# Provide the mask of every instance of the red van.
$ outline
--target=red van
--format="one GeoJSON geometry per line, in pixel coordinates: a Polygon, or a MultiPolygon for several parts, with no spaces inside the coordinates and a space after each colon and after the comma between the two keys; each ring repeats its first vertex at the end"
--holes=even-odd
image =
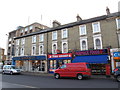
{"type": "Polygon", "coordinates": [[[91,71],[90,67],[88,63],[69,63],[62,65],[62,66],[55,70],[54,75],[55,78],[57,79],[61,77],[75,77],[80,80],[81,80],[85,77],[90,77],[91,75],[91,71]]]}

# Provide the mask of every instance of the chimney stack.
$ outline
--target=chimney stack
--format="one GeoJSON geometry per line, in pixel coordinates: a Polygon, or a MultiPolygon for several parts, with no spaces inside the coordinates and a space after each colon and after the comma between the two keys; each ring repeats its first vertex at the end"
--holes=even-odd
{"type": "Polygon", "coordinates": [[[61,23],[56,20],[54,20],[52,24],[53,24],[53,27],[56,27],[61,25],[61,23]]]}
{"type": "Polygon", "coordinates": [[[108,16],[110,14],[110,10],[107,6],[106,8],[106,12],[108,16]]]}
{"type": "Polygon", "coordinates": [[[79,15],[78,13],[76,17],[77,19],[77,21],[81,21],[82,19],[79,15]]]}

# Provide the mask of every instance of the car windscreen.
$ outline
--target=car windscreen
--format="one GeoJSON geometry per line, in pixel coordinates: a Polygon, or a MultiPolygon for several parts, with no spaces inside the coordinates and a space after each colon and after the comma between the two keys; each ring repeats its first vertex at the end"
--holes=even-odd
{"type": "Polygon", "coordinates": [[[13,66],[10,67],[13,69],[17,69],[17,67],[13,66]]]}

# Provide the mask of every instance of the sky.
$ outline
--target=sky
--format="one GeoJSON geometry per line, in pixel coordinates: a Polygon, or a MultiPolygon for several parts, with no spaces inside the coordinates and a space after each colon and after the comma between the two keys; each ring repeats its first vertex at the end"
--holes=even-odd
{"type": "Polygon", "coordinates": [[[73,22],[75,22],[77,14],[83,19],[87,19],[103,15],[106,15],[106,7],[108,6],[110,10],[111,13],[117,12],[118,10],[118,3],[120,0],[0,0],[0,38],[0,47],[6,49],[7,45],[7,40],[8,36],[5,34],[9,34],[7,33],[10,32],[14,30],[19,26],[23,26],[24,27],[35,22],[36,22],[52,27],[52,21],[55,20],[59,21],[61,24],[65,24],[73,22]]]}

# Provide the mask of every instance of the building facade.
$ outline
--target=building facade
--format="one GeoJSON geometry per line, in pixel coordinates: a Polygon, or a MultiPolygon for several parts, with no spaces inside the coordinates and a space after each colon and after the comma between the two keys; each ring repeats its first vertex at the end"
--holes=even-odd
{"type": "MultiPolygon", "coordinates": [[[[15,42],[14,38],[17,37],[24,36],[22,35],[27,35],[31,33],[40,31],[40,30],[48,28],[47,26],[40,24],[36,22],[34,23],[24,27],[22,26],[18,26],[16,30],[9,32],[8,39],[7,53],[7,62],[6,60],[7,63],[6,64],[10,63],[11,64],[12,59],[16,54],[15,55],[15,50],[16,46],[15,48],[15,42]]],[[[21,47],[24,45],[25,39],[22,39],[22,42],[21,47]]],[[[17,45],[19,42],[20,41],[17,41],[17,45]]],[[[17,54],[20,55],[19,51],[17,54]]]]}
{"type": "MultiPolygon", "coordinates": [[[[31,33],[16,37],[15,40],[15,56],[13,59],[13,63],[27,71],[45,72],[54,70],[54,69],[58,68],[61,64],[73,62],[83,62],[85,61],[80,61],[75,58],[77,57],[86,59],[88,55],[92,60],[92,56],[96,57],[98,59],[90,62],[90,59],[84,62],[89,62],[93,68],[95,68],[97,65],[100,73],[100,70],[104,70],[105,74],[105,70],[106,64],[110,64],[113,70],[115,67],[114,59],[112,59],[112,54],[111,50],[117,48],[118,51],[120,47],[120,12],[115,12],[117,13],[107,13],[107,15],[105,15],[88,19],[84,20],[82,20],[78,15],[77,17],[77,21],[72,23],[64,24],[66,25],[61,25],[58,21],[54,21],[53,23],[53,27],[51,28],[40,30],[41,31],[31,33]],[[92,51],[92,55],[90,54],[85,54],[92,51]],[[101,59],[100,58],[104,60],[97,62],[101,59]],[[76,54],[78,52],[83,54],[76,54]]],[[[94,70],[94,72],[98,72],[97,71],[94,70]]],[[[118,62],[117,65],[119,64],[118,62]]]]}
{"type": "Polygon", "coordinates": [[[4,63],[6,59],[6,55],[4,54],[5,50],[6,49],[0,48],[0,63],[4,64],[4,63]]]}

